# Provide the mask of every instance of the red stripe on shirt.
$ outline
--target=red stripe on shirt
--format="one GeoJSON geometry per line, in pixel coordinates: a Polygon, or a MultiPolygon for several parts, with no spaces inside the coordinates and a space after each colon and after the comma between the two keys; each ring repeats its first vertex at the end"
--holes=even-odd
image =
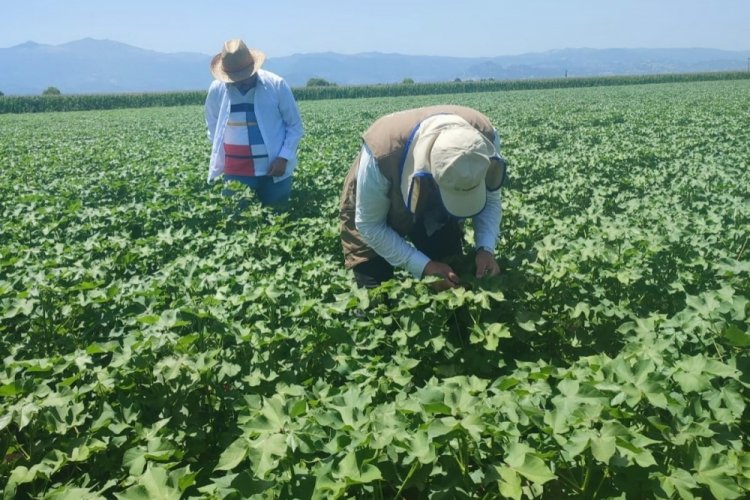
{"type": "Polygon", "coordinates": [[[225,161],[224,173],[231,175],[255,176],[255,172],[253,159],[251,157],[241,158],[229,156],[226,156],[225,161]]]}
{"type": "Polygon", "coordinates": [[[250,145],[234,145],[225,143],[224,145],[225,153],[226,155],[250,157],[252,155],[250,145]]]}

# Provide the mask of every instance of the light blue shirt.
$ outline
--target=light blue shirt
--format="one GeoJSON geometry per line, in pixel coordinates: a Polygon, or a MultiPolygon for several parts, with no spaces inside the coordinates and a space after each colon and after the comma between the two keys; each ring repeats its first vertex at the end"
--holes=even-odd
{"type": "MultiPolygon", "coordinates": [[[[409,243],[387,224],[387,217],[390,206],[390,182],[380,171],[377,162],[367,147],[363,145],[361,152],[357,175],[357,192],[355,210],[355,225],[365,243],[394,267],[404,267],[416,278],[421,278],[425,267],[431,259],[409,243]]],[[[487,192],[487,201],[483,210],[472,219],[474,227],[475,243],[476,248],[484,248],[493,253],[499,236],[502,211],[500,190],[487,192]]],[[[496,139],[496,147],[499,152],[499,143],[496,139]]]]}
{"type": "MultiPolygon", "coordinates": [[[[297,164],[296,152],[304,131],[298,108],[290,87],[282,78],[275,74],[261,69],[258,73],[258,81],[256,86],[254,108],[259,128],[271,162],[279,156],[288,160],[285,173],[273,179],[278,182],[291,176],[297,164]]],[[[224,170],[224,134],[230,110],[230,102],[226,83],[215,80],[209,88],[204,110],[208,136],[212,143],[212,149],[208,172],[209,182],[220,176],[224,170]]]]}

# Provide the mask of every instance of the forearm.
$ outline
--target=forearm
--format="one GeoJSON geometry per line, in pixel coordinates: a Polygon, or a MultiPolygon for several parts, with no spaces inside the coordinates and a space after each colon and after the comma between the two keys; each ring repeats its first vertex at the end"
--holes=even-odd
{"type": "Polygon", "coordinates": [[[356,226],[366,244],[387,261],[394,267],[403,267],[416,278],[421,278],[425,267],[430,259],[407,242],[395,231],[383,222],[364,222],[355,220],[356,226]]]}
{"type": "Polygon", "coordinates": [[[487,192],[487,202],[484,209],[473,219],[475,242],[475,248],[484,247],[494,252],[500,232],[500,228],[502,216],[502,207],[500,191],[487,192]]]}

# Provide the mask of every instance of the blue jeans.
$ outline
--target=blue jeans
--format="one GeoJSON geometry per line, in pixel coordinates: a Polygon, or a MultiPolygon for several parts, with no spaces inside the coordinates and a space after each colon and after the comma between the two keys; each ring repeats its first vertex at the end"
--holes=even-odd
{"type": "MultiPolygon", "coordinates": [[[[273,177],[269,176],[252,176],[224,175],[224,181],[237,181],[251,188],[258,197],[262,205],[269,206],[278,207],[287,203],[291,194],[292,184],[292,175],[279,182],[274,182],[273,177]]],[[[235,192],[225,187],[222,193],[229,196],[235,192]]]]}

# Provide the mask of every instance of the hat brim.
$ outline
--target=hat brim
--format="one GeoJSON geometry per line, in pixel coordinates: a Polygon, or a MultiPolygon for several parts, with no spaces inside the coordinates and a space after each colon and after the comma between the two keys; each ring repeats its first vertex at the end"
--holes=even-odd
{"type": "Polygon", "coordinates": [[[496,191],[501,188],[507,175],[507,163],[505,159],[499,155],[490,158],[490,164],[485,179],[488,191],[496,191]]]}
{"type": "Polygon", "coordinates": [[[473,217],[480,213],[485,207],[487,198],[487,191],[486,184],[482,181],[479,185],[468,191],[456,191],[438,187],[443,205],[448,213],[456,217],[463,218],[468,218],[473,217]]]}
{"type": "Polygon", "coordinates": [[[222,69],[221,62],[221,52],[213,57],[210,66],[211,72],[214,78],[225,83],[235,83],[252,77],[261,67],[264,62],[266,57],[264,53],[256,49],[249,49],[250,53],[254,62],[252,65],[237,72],[226,72],[222,69]]]}

